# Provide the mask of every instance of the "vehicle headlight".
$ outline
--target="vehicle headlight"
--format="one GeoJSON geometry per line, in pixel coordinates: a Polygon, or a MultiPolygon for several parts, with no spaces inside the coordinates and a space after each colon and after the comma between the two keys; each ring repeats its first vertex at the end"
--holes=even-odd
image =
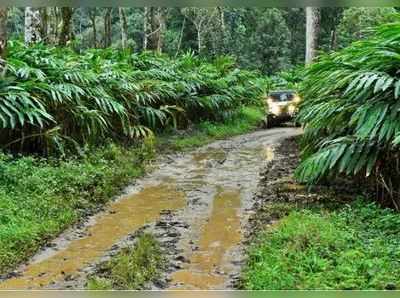
{"type": "Polygon", "coordinates": [[[270,107],[270,111],[272,114],[279,115],[281,112],[281,110],[279,106],[275,105],[271,105],[270,107]]]}
{"type": "Polygon", "coordinates": [[[294,105],[289,105],[288,110],[289,113],[291,114],[295,113],[296,108],[295,107],[294,105]]]}

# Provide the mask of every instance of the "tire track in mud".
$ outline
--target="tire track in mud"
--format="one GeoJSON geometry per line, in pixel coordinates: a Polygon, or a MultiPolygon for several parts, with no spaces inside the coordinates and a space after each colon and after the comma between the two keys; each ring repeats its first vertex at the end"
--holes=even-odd
{"type": "Polygon", "coordinates": [[[148,286],[154,289],[229,289],[238,275],[243,259],[242,234],[253,208],[253,195],[257,188],[260,171],[266,163],[273,158],[273,147],[282,139],[300,134],[302,130],[294,128],[277,128],[269,130],[263,130],[221,141],[217,141],[191,152],[165,156],[156,162],[155,170],[136,182],[134,186],[128,187],[122,197],[109,204],[104,211],[92,217],[81,227],[68,230],[52,242],[51,247],[45,249],[34,257],[27,265],[21,266],[17,275],[0,283],[0,289],[83,288],[87,275],[96,270],[96,264],[103,261],[123,246],[129,245],[134,239],[135,232],[144,227],[155,235],[162,244],[169,259],[169,269],[158,283],[148,286]]]}

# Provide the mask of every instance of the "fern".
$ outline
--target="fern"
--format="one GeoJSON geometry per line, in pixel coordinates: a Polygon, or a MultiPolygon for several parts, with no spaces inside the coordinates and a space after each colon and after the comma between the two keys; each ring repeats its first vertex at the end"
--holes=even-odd
{"type": "Polygon", "coordinates": [[[222,121],[228,118],[244,104],[261,104],[261,97],[269,86],[266,80],[257,73],[237,69],[231,57],[220,57],[210,63],[189,53],[175,59],[166,56],[148,52],[138,54],[108,49],[91,49],[80,55],[67,48],[59,48],[41,44],[27,46],[17,41],[10,41],[9,45],[8,66],[5,80],[0,83],[0,126],[3,130],[4,141],[14,150],[22,148],[26,151],[41,151],[45,153],[60,150],[74,149],[85,144],[96,145],[106,139],[120,140],[126,142],[133,141],[169,127],[183,127],[189,123],[205,120],[222,121]],[[21,134],[30,136],[21,139],[21,134]]]}
{"type": "Polygon", "coordinates": [[[400,66],[400,23],[393,23],[378,27],[370,39],[354,43],[347,48],[335,53],[324,55],[314,64],[307,68],[304,72],[304,81],[301,86],[301,93],[305,99],[300,108],[299,119],[305,126],[305,131],[303,139],[304,151],[303,161],[298,168],[296,173],[299,180],[311,184],[316,183],[324,178],[339,175],[366,177],[373,176],[376,183],[388,190],[394,205],[398,205],[397,201],[400,195],[399,170],[400,120],[400,74],[398,70],[400,66]]]}

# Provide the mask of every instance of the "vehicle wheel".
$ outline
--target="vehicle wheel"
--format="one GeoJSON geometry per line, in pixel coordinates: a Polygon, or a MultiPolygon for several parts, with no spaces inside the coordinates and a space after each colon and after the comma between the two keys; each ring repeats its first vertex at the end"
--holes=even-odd
{"type": "Polygon", "coordinates": [[[266,116],[262,121],[261,126],[263,129],[267,129],[268,127],[268,119],[266,116]]]}
{"type": "Polygon", "coordinates": [[[270,117],[267,117],[265,121],[266,121],[266,128],[270,128],[274,127],[275,123],[274,119],[270,117]]]}

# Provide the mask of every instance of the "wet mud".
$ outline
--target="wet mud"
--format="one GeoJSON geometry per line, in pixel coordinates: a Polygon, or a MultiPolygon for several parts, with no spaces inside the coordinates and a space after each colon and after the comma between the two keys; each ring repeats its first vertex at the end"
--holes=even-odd
{"type": "Polygon", "coordinates": [[[31,264],[27,265],[23,270],[22,276],[10,279],[0,284],[0,289],[37,289],[43,287],[50,286],[59,280],[64,279],[75,279],[74,275],[80,270],[100,257],[115,243],[132,231],[138,229],[147,223],[157,220],[163,210],[171,210],[182,208],[185,202],[184,193],[177,191],[175,185],[164,183],[156,186],[148,186],[136,194],[125,197],[111,205],[107,212],[98,217],[95,222],[86,229],[79,238],[71,241],[62,248],[47,251],[36,257],[31,264]]]}
{"type": "MultiPolygon", "coordinates": [[[[363,193],[368,196],[363,189],[346,179],[336,178],[316,186],[310,187],[303,185],[297,183],[294,177],[294,173],[300,161],[300,152],[296,137],[285,139],[276,146],[274,152],[274,158],[261,169],[259,183],[253,199],[253,211],[244,230],[243,242],[244,246],[248,248],[257,241],[256,235],[260,232],[271,227],[275,224],[282,218],[294,210],[322,208],[334,209],[342,207],[346,203],[351,202],[354,198],[363,193]]],[[[240,288],[241,280],[235,280],[235,287],[240,288]]]]}
{"type": "Polygon", "coordinates": [[[97,265],[134,241],[137,232],[144,229],[154,234],[161,244],[167,256],[169,264],[167,270],[160,280],[146,286],[152,289],[225,289],[233,287],[240,273],[240,268],[243,263],[243,246],[244,232],[250,218],[254,213],[255,203],[254,196],[257,191],[260,178],[260,172],[270,161],[275,159],[275,148],[283,139],[299,135],[302,130],[294,128],[278,128],[269,130],[264,130],[221,141],[217,141],[192,152],[163,156],[155,163],[153,171],[125,190],[126,194],[106,207],[104,211],[90,218],[82,227],[70,229],[53,241],[52,245],[36,255],[30,262],[17,270],[17,275],[0,283],[0,289],[36,289],[40,288],[61,289],[71,288],[78,289],[84,288],[87,276],[96,271],[97,265]]]}
{"type": "Polygon", "coordinates": [[[212,212],[204,227],[202,228],[198,245],[189,258],[190,262],[182,270],[175,272],[172,276],[172,283],[178,285],[184,289],[205,289],[222,287],[224,280],[224,272],[229,272],[229,261],[223,260],[229,253],[229,251],[240,243],[241,239],[240,206],[240,191],[237,189],[226,190],[219,189],[213,200],[212,212]]]}

